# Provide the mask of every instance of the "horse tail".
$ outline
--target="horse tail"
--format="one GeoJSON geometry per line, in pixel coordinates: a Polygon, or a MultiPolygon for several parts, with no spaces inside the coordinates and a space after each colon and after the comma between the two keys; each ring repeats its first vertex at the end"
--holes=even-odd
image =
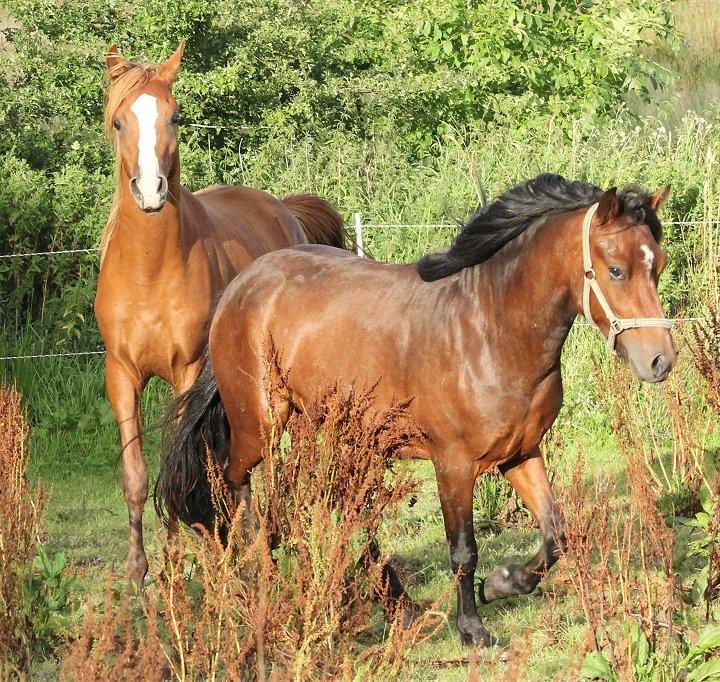
{"type": "Polygon", "coordinates": [[[155,488],[155,509],[167,527],[177,518],[187,525],[201,524],[212,531],[215,520],[215,512],[208,470],[208,456],[212,457],[222,470],[227,462],[230,430],[207,347],[204,352],[203,366],[194,384],[170,405],[165,417],[164,430],[167,435],[163,460],[155,488]]]}
{"type": "Polygon", "coordinates": [[[297,194],[286,197],[282,200],[285,205],[295,216],[300,223],[308,239],[312,243],[347,249],[347,232],[342,217],[328,201],[318,196],[311,194],[297,194]]]}

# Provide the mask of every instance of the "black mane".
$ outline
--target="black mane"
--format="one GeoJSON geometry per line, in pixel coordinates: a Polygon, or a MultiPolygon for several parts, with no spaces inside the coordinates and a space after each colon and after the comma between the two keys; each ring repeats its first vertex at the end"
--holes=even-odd
{"type": "MultiPolygon", "coordinates": [[[[524,232],[533,222],[544,215],[574,211],[597,202],[604,192],[597,186],[581,181],[570,181],[557,174],[545,173],[513,187],[469,218],[447,251],[426,255],[417,264],[418,273],[424,281],[434,281],[448,276],[468,267],[484,262],[508,243],[524,232]]],[[[622,213],[634,223],[647,223],[659,243],[661,228],[660,223],[649,203],[649,194],[636,187],[626,187],[618,192],[622,213]]]]}

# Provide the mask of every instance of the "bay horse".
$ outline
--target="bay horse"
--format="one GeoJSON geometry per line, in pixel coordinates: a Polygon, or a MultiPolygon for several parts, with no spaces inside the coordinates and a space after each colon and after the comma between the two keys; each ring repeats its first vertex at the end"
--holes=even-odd
{"type": "Polygon", "coordinates": [[[105,106],[105,125],[116,150],[117,174],[116,196],[101,241],[101,260],[95,304],[96,317],[106,349],[106,382],[108,396],[119,426],[122,451],[122,486],[129,513],[128,574],[141,587],[148,567],[143,544],[142,516],[148,492],[148,475],[141,452],[141,394],[149,378],[157,375],[169,383],[176,395],[190,387],[199,371],[209,318],[220,293],[240,270],[263,253],[289,246],[311,242],[344,248],[343,218],[324,200],[309,194],[290,196],[281,201],[267,193],[247,187],[212,187],[193,194],[181,185],[178,140],[179,109],[170,89],[178,73],[184,44],[180,43],[174,54],[161,66],[146,66],[126,61],[113,44],[106,56],[106,68],[110,83],[105,106]]]}
{"type": "Polygon", "coordinates": [[[408,411],[424,436],[402,455],[433,461],[453,571],[458,575],[457,627],[465,643],[488,646],[492,641],[478,614],[474,586],[478,550],[473,528],[473,489],[477,476],[498,466],[538,522],[543,538],[539,551],[523,565],[510,565],[491,572],[477,589],[481,602],[533,592],[541,577],[556,561],[564,543],[563,518],[553,497],[540,449],[541,439],[557,417],[562,402],[561,351],[576,316],[582,313],[597,326],[613,350],[627,361],[637,378],[651,383],[664,380],[676,362],[676,349],[657,294],[657,281],[666,264],[657,212],[669,194],[669,186],[651,195],[637,188],[602,190],[590,184],[546,173],[511,189],[467,221],[448,249],[407,265],[367,261],[336,249],[310,246],[282,250],[259,258],[232,281],[219,303],[210,328],[208,360],[195,384],[178,403],[176,428],[156,488],[156,506],[188,523],[208,518],[197,491],[207,486],[204,466],[207,443],[236,490],[266,454],[270,409],[262,347],[271,338],[285,378],[284,392],[271,396],[274,415],[281,422],[317,395],[318,387],[341,385],[375,386],[377,408],[409,400],[408,411]],[[212,439],[229,428],[229,448],[215,446],[212,439]]]}

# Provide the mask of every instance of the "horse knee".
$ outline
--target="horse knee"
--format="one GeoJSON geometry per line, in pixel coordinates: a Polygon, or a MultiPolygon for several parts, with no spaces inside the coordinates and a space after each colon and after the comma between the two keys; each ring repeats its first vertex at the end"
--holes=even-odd
{"type": "Polygon", "coordinates": [[[125,500],[128,505],[137,505],[144,506],[147,500],[148,494],[148,477],[147,472],[140,473],[134,472],[123,472],[122,485],[125,500]]]}
{"type": "Polygon", "coordinates": [[[455,543],[450,542],[450,561],[453,574],[461,570],[467,574],[473,574],[477,565],[477,547],[473,537],[470,541],[466,532],[459,533],[455,543]]]}

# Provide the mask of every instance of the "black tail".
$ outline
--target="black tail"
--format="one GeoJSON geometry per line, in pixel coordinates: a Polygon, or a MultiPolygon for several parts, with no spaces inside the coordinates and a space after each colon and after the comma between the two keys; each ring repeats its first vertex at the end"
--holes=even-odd
{"type": "Polygon", "coordinates": [[[227,461],[229,440],[229,427],[208,352],[206,348],[201,372],[192,387],[171,404],[165,419],[166,445],[162,464],[155,488],[155,509],[167,526],[176,518],[189,525],[200,523],[212,531],[215,517],[207,468],[208,451],[222,469],[227,461]]]}

